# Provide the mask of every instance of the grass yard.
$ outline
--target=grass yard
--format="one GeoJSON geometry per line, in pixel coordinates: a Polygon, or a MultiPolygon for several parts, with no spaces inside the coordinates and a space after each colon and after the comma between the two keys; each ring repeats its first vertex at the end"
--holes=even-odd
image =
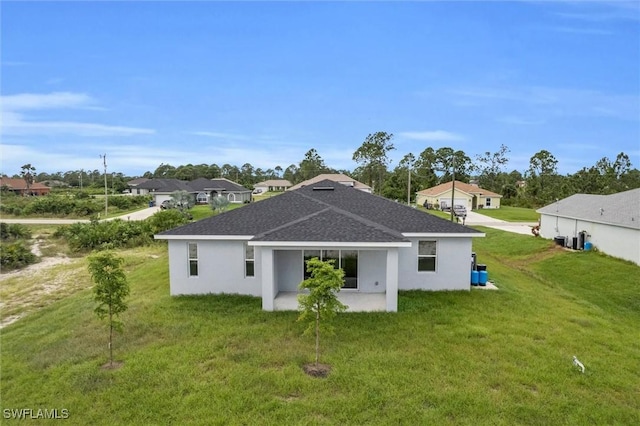
{"type": "Polygon", "coordinates": [[[69,409],[68,424],[470,424],[505,425],[522,424],[640,424],[640,292],[637,266],[592,252],[572,253],[556,247],[549,241],[483,228],[488,237],[473,241],[479,262],[487,264],[490,278],[500,291],[440,292],[401,292],[398,313],[348,313],[336,318],[336,335],[323,338],[321,361],[333,366],[327,379],[316,379],[303,374],[301,366],[313,359],[313,338],[301,336],[304,325],[296,322],[296,312],[262,312],[258,298],[235,296],[169,297],[166,246],[160,243],[146,248],[123,251],[131,287],[128,311],[123,315],[124,333],[115,337],[115,356],[125,362],[119,370],[104,370],[99,367],[107,361],[107,326],[95,318],[84,260],[73,279],[83,283],[75,292],[2,329],[2,408],[69,409]],[[586,374],[579,373],[572,365],[573,354],[586,364],[586,374]]]}
{"type": "Polygon", "coordinates": [[[504,220],[508,222],[537,222],[539,219],[539,214],[533,209],[518,207],[506,206],[502,206],[498,209],[485,209],[473,210],[477,213],[497,219],[504,220]]]}

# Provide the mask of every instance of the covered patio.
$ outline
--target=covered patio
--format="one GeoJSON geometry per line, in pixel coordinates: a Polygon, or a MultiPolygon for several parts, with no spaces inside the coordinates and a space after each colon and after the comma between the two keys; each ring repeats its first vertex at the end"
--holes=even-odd
{"type": "MultiPolygon", "coordinates": [[[[347,312],[361,312],[386,311],[386,293],[367,293],[344,291],[338,292],[338,298],[340,302],[348,306],[347,312]]],[[[297,311],[298,307],[297,292],[279,292],[274,300],[274,311],[297,311]]]]}

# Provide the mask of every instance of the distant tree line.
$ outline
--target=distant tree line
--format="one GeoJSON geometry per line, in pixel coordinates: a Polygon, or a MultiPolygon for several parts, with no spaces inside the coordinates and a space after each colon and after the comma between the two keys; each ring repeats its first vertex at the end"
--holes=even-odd
{"type": "MultiPolygon", "coordinates": [[[[256,168],[249,163],[238,166],[227,164],[189,164],[177,166],[162,163],[153,172],[147,171],[141,176],[148,178],[173,178],[188,181],[200,178],[227,178],[249,188],[261,181],[272,179],[285,179],[295,184],[324,173],[343,173],[371,186],[376,193],[391,199],[407,202],[407,196],[414,197],[416,191],[455,179],[467,183],[474,181],[481,187],[504,196],[501,204],[528,207],[541,206],[576,193],[609,194],[640,187],[640,171],[632,166],[629,156],[623,152],[619,153],[614,160],[604,157],[593,165],[584,167],[574,174],[560,175],[557,169],[558,162],[551,152],[543,149],[531,156],[527,171],[508,170],[510,148],[503,145],[495,152],[485,152],[471,156],[463,151],[448,147],[426,147],[420,154],[408,153],[391,170],[389,152],[396,149],[392,142],[393,134],[385,132],[375,132],[367,136],[362,144],[352,155],[357,166],[353,171],[329,168],[316,148],[311,148],[300,162],[284,167],[278,165],[271,169],[256,168]]],[[[92,171],[78,170],[50,174],[44,173],[35,174],[35,168],[28,163],[17,177],[23,176],[52,186],[61,185],[72,187],[104,188],[104,175],[97,169],[92,171]]],[[[128,181],[138,176],[125,176],[121,173],[110,173],[107,177],[107,183],[115,194],[126,190],[128,181]]]]}

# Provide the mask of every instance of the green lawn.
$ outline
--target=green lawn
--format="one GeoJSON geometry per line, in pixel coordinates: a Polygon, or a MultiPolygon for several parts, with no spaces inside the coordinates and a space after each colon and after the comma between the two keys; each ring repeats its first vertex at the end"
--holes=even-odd
{"type": "Polygon", "coordinates": [[[494,218],[511,222],[537,222],[539,219],[539,214],[534,209],[506,206],[502,206],[498,209],[483,209],[475,210],[475,212],[494,218]]]}
{"type": "MultiPolygon", "coordinates": [[[[130,308],[124,315],[125,333],[115,337],[115,355],[125,365],[113,372],[99,367],[107,361],[106,326],[94,317],[90,290],[86,286],[2,330],[2,409],[21,408],[69,409],[69,424],[472,424],[640,424],[640,302],[637,278],[639,267],[592,252],[572,253],[556,247],[549,241],[483,228],[488,237],[473,241],[479,262],[487,264],[490,278],[500,291],[440,292],[401,292],[398,313],[351,313],[338,315],[335,335],[322,340],[322,360],[333,367],[327,379],[315,379],[305,375],[300,367],[313,359],[313,338],[301,337],[304,325],[296,322],[296,312],[262,313],[259,298],[236,296],[169,297],[166,245],[123,251],[131,285],[130,308]],[[572,366],[572,355],[577,355],[587,366],[583,375],[572,366]]],[[[88,280],[86,271],[74,276],[76,281],[88,280]]]]}

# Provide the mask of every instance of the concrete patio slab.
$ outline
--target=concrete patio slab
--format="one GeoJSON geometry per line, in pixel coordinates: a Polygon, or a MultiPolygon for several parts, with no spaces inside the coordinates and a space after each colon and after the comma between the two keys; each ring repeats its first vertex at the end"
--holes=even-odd
{"type": "MultiPolygon", "coordinates": [[[[348,306],[347,312],[365,312],[386,311],[386,293],[364,293],[343,291],[338,294],[338,300],[342,303],[348,306]]],[[[279,311],[297,311],[298,307],[297,292],[279,292],[274,301],[274,310],[279,311]]]]}

